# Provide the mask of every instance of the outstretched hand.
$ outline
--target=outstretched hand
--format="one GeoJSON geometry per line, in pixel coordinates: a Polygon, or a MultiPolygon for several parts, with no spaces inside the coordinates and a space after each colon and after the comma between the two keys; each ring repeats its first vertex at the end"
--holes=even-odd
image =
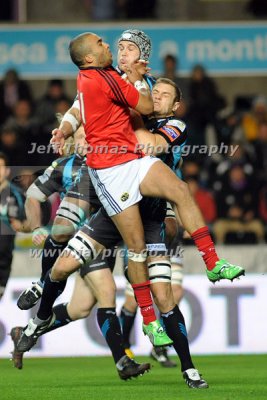
{"type": "Polygon", "coordinates": [[[32,232],[32,241],[35,246],[41,246],[44,242],[49,234],[48,230],[47,229],[43,227],[40,227],[36,229],[32,232]]]}
{"type": "Polygon", "coordinates": [[[150,68],[148,66],[148,61],[142,60],[137,60],[128,65],[125,69],[125,72],[130,82],[133,83],[138,80],[140,80],[142,81],[144,75],[148,73],[150,70],[150,68]]]}
{"type": "Polygon", "coordinates": [[[51,132],[52,136],[51,141],[50,139],[50,144],[52,144],[53,149],[55,153],[59,153],[59,155],[63,155],[63,149],[65,142],[65,140],[63,132],[58,127],[51,132]]]}

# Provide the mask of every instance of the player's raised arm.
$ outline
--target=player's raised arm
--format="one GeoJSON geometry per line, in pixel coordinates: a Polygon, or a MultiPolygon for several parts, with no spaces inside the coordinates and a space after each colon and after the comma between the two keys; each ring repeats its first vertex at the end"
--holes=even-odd
{"type": "Polygon", "coordinates": [[[139,143],[143,145],[144,147],[143,151],[147,154],[156,156],[167,152],[169,147],[169,146],[166,140],[161,136],[160,135],[151,133],[151,132],[144,128],[140,128],[135,131],[135,133],[139,143]]]}
{"type": "Polygon", "coordinates": [[[126,70],[127,78],[134,86],[139,92],[139,99],[137,104],[134,109],[144,115],[150,115],[153,111],[153,103],[150,91],[148,86],[143,80],[143,76],[147,69],[147,62],[138,60],[129,65],[126,70]]]}
{"type": "Polygon", "coordinates": [[[51,132],[52,136],[50,142],[53,146],[54,150],[63,156],[63,149],[65,142],[66,138],[72,137],[77,130],[81,123],[80,111],[79,106],[79,102],[76,98],[71,108],[66,112],[61,121],[59,127],[55,129],[51,132]]]}

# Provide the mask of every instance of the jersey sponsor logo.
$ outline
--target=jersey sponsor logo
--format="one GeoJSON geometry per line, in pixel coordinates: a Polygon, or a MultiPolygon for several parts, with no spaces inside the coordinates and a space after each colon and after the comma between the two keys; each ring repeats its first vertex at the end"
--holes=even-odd
{"type": "Polygon", "coordinates": [[[129,197],[129,193],[125,192],[121,195],[121,201],[123,201],[123,202],[127,201],[129,197]]]}
{"type": "Polygon", "coordinates": [[[186,126],[186,125],[183,121],[179,120],[169,120],[166,124],[166,125],[171,126],[177,127],[182,133],[185,130],[186,126]]]}
{"type": "Polygon", "coordinates": [[[172,141],[176,140],[180,135],[180,133],[178,129],[174,127],[168,126],[169,127],[166,126],[162,127],[158,130],[161,131],[163,133],[172,141]]]}
{"type": "Polygon", "coordinates": [[[152,244],[146,244],[146,246],[147,250],[151,252],[154,251],[166,251],[167,249],[166,250],[166,245],[163,243],[154,243],[152,244]]]}

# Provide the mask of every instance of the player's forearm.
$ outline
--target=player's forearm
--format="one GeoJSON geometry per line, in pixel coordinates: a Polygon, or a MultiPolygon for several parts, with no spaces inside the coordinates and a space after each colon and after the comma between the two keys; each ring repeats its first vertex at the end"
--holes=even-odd
{"type": "Polygon", "coordinates": [[[142,81],[136,81],[134,85],[139,92],[139,99],[137,104],[138,105],[134,108],[143,115],[149,115],[153,113],[154,109],[153,101],[151,95],[149,88],[147,88],[146,84],[142,81]]]}
{"type": "Polygon", "coordinates": [[[143,151],[147,154],[157,156],[166,153],[168,149],[168,145],[165,139],[161,136],[157,134],[154,134],[149,131],[145,129],[137,129],[135,132],[138,142],[144,146],[144,147],[143,151]]]}
{"type": "Polygon", "coordinates": [[[153,103],[150,90],[146,83],[143,79],[143,77],[146,72],[146,63],[140,60],[139,62],[136,62],[127,67],[126,72],[127,77],[130,83],[132,83],[139,92],[139,100],[137,106],[134,108],[143,115],[148,115],[153,113],[153,103]]]}
{"type": "Polygon", "coordinates": [[[42,223],[41,207],[40,202],[36,199],[29,197],[27,197],[25,204],[25,211],[27,219],[27,223],[29,228],[29,231],[32,231],[38,227],[41,227],[42,223]]]}
{"type": "MultiPolygon", "coordinates": [[[[21,222],[19,221],[16,222],[20,222],[20,227],[18,224],[16,231],[17,231],[25,233],[30,233],[32,230],[30,226],[30,224],[28,220],[25,220],[21,222]]],[[[13,228],[13,225],[12,226],[13,228]]]]}
{"type": "Polygon", "coordinates": [[[65,114],[60,124],[58,129],[60,129],[64,135],[65,140],[66,139],[74,134],[79,127],[81,123],[81,121],[80,112],[78,108],[72,106],[65,114]]]}
{"type": "Polygon", "coordinates": [[[143,93],[140,91],[139,90],[140,95],[139,99],[138,104],[136,107],[136,110],[140,112],[141,114],[146,115],[151,115],[153,112],[153,102],[149,91],[145,89],[144,89],[143,93]]]}

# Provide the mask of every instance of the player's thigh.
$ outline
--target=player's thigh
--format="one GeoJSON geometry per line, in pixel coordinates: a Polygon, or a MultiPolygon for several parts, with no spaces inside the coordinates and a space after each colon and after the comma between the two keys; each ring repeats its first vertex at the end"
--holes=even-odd
{"type": "Polygon", "coordinates": [[[75,282],[71,299],[68,305],[68,313],[73,321],[74,320],[87,317],[90,313],[96,302],[95,298],[90,287],[86,283],[79,273],[77,273],[75,278],[75,282]]]}
{"type": "Polygon", "coordinates": [[[69,241],[67,246],[60,256],[57,259],[52,269],[52,279],[57,280],[62,280],[66,279],[72,273],[76,271],[83,265],[92,260],[97,252],[101,252],[103,250],[103,246],[91,238],[83,231],[79,230],[71,240],[69,241]]]}
{"type": "Polygon", "coordinates": [[[14,240],[14,236],[3,235],[1,236],[0,245],[0,287],[5,288],[11,272],[11,267],[13,258],[14,240]]]}
{"type": "Polygon", "coordinates": [[[87,201],[77,198],[73,197],[66,197],[62,201],[57,211],[57,213],[52,229],[52,233],[53,237],[59,236],[66,235],[72,236],[77,229],[83,224],[88,214],[89,210],[89,205],[87,201]]]}
{"type": "Polygon", "coordinates": [[[175,173],[166,165],[162,162],[157,162],[152,165],[143,179],[140,184],[140,191],[143,196],[148,196],[155,197],[164,198],[170,201],[177,202],[181,195],[188,193],[188,187],[186,183],[177,177],[175,173]]]}

